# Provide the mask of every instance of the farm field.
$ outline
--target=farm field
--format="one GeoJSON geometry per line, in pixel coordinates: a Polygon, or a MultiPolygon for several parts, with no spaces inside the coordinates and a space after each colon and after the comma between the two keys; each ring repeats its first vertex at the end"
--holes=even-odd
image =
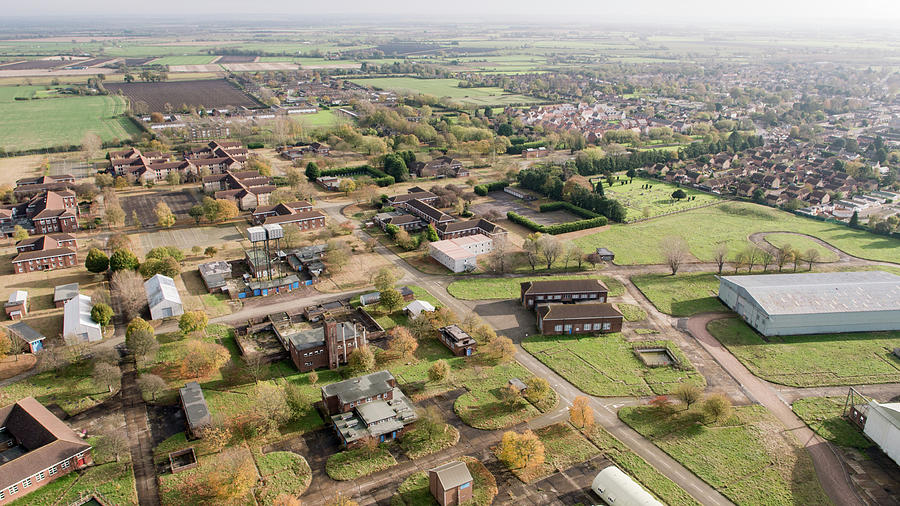
{"type": "MultiPolygon", "coordinates": [[[[642,218],[658,216],[668,213],[691,209],[720,201],[721,197],[689,188],[680,188],[687,194],[687,198],[677,201],[672,198],[672,193],[677,190],[678,186],[659,181],[635,177],[630,184],[621,184],[617,181],[612,187],[604,185],[604,192],[610,198],[616,199],[625,206],[627,211],[626,220],[631,221],[642,218]],[[648,184],[650,188],[641,188],[648,184]]],[[[621,181],[628,181],[623,175],[621,181]]]]}
{"type": "Polygon", "coordinates": [[[351,81],[359,85],[402,92],[408,92],[432,95],[439,97],[446,97],[479,106],[492,105],[503,105],[529,103],[535,103],[540,101],[534,98],[515,94],[508,94],[500,88],[493,87],[471,88],[460,88],[456,85],[460,82],[455,79],[428,79],[406,78],[374,78],[372,79],[352,79],[351,81]]]}
{"type": "Polygon", "coordinates": [[[768,337],[766,341],[742,320],[735,318],[712,320],[707,327],[710,333],[715,337],[754,374],[766,380],[788,386],[803,387],[887,383],[900,382],[900,361],[891,354],[900,337],[900,332],[876,332],[768,337]]]}
{"type": "Polygon", "coordinates": [[[729,202],[705,208],[658,218],[639,223],[626,225],[617,224],[604,231],[574,239],[584,252],[594,251],[598,247],[607,247],[616,253],[616,264],[643,264],[662,263],[664,258],[659,246],[661,239],[672,235],[681,237],[686,241],[693,256],[702,261],[712,261],[718,242],[726,243],[732,254],[750,247],[749,235],[758,232],[778,232],[789,230],[817,237],[854,256],[874,260],[900,263],[900,240],[877,235],[861,230],[851,229],[842,225],[823,222],[801,217],[782,211],[750,203],[729,202]]]}
{"type": "Polygon", "coordinates": [[[714,273],[681,273],[675,276],[654,273],[631,276],[631,281],[654,305],[658,310],[669,315],[683,317],[705,312],[720,311],[728,311],[727,307],[720,302],[717,297],[719,283],[714,273]]]}
{"type": "Polygon", "coordinates": [[[624,286],[616,279],[606,276],[563,275],[561,276],[530,276],[510,278],[478,278],[466,279],[452,282],[448,287],[448,292],[457,299],[468,300],[511,299],[517,299],[521,296],[520,283],[528,281],[537,281],[579,279],[589,278],[594,279],[599,279],[606,285],[609,290],[608,296],[613,297],[624,295],[624,286]]]}
{"type": "MultiPolygon", "coordinates": [[[[522,344],[523,348],[583,391],[591,395],[603,397],[660,395],[671,393],[678,384],[687,383],[704,386],[705,381],[674,343],[663,341],[652,341],[654,345],[668,348],[682,363],[681,369],[670,367],[649,367],[636,357],[631,343],[618,333],[597,336],[529,336],[522,344]]],[[[643,340],[642,344],[650,343],[643,340]]]]}
{"type": "Polygon", "coordinates": [[[15,151],[63,146],[80,145],[88,132],[95,132],[103,141],[126,140],[139,132],[139,128],[123,115],[126,102],[120,97],[111,95],[101,96],[69,96],[30,100],[15,100],[15,97],[29,97],[47,93],[42,86],[15,86],[11,87],[0,87],[0,150],[15,151]]]}
{"type": "Polygon", "coordinates": [[[842,397],[813,397],[796,400],[792,405],[793,411],[819,435],[830,442],[842,446],[863,449],[871,447],[873,443],[866,438],[858,428],[842,416],[846,399],[842,397]]]}
{"type": "Polygon", "coordinates": [[[175,108],[179,108],[183,105],[213,107],[242,106],[251,108],[258,107],[258,103],[249,96],[223,79],[212,80],[176,81],[152,83],[111,83],[106,86],[110,93],[121,93],[134,103],[145,102],[150,111],[164,112],[168,103],[175,108]]]}
{"type": "Polygon", "coordinates": [[[218,57],[214,55],[185,55],[181,56],[167,56],[155,59],[150,61],[149,64],[156,65],[190,65],[209,64],[218,57]]]}
{"type": "Polygon", "coordinates": [[[709,423],[696,403],[691,409],[679,411],[666,417],[658,415],[653,408],[645,406],[625,407],[619,410],[619,418],[738,505],[761,504],[771,505],[828,504],[828,500],[820,486],[808,453],[798,450],[797,443],[774,417],[760,406],[736,407],[730,419],[721,423],[709,423]]]}

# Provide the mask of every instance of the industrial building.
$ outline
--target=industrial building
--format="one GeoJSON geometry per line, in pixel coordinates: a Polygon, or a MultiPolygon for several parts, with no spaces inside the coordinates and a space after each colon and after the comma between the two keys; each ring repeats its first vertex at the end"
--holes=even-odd
{"type": "Polygon", "coordinates": [[[845,272],[727,276],[720,277],[719,298],[756,330],[766,336],[900,330],[900,276],[881,271],[863,271],[859,272],[845,272]]]}

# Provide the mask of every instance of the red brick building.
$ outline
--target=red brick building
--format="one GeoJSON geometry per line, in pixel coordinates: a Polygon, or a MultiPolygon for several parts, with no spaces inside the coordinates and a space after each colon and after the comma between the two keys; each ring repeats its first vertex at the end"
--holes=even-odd
{"type": "Polygon", "coordinates": [[[31,396],[10,405],[0,408],[0,446],[3,450],[0,455],[0,505],[4,505],[22,497],[70,472],[92,464],[91,446],[79,438],[76,433],[31,396]]]}
{"type": "Polygon", "coordinates": [[[33,248],[19,253],[11,261],[14,272],[19,273],[74,267],[77,263],[76,252],[74,248],[62,246],[53,236],[45,236],[33,243],[33,248]]]}
{"type": "Polygon", "coordinates": [[[439,339],[455,356],[470,356],[474,354],[477,348],[477,344],[475,340],[458,326],[454,324],[449,326],[443,327],[439,329],[440,334],[439,339]]]}
{"type": "Polygon", "coordinates": [[[592,302],[607,302],[608,288],[598,279],[586,279],[534,281],[520,283],[520,299],[524,307],[531,309],[540,304],[557,303],[592,302]]]}
{"type": "Polygon", "coordinates": [[[552,304],[538,306],[536,310],[538,331],[544,335],[585,334],[594,334],[616,332],[622,331],[623,315],[610,303],[584,303],[582,304],[552,304]]]}
{"type": "Polygon", "coordinates": [[[305,201],[295,201],[297,202],[283,203],[257,207],[252,213],[252,222],[257,225],[264,224],[276,224],[280,225],[293,224],[302,230],[311,230],[325,227],[325,214],[318,210],[313,209],[311,205],[305,201]]]}
{"type": "Polygon", "coordinates": [[[51,247],[59,247],[68,248],[77,251],[77,242],[75,237],[69,234],[64,233],[52,234],[42,236],[31,236],[16,243],[17,254],[29,251],[42,250],[46,249],[47,242],[51,240],[51,247]],[[55,241],[55,246],[52,246],[52,241],[55,241]]]}
{"type": "Polygon", "coordinates": [[[46,234],[60,232],[74,232],[78,230],[78,211],[75,192],[69,190],[63,190],[58,192],[47,191],[42,195],[32,198],[27,204],[25,208],[26,217],[31,220],[36,234],[46,234]]]}

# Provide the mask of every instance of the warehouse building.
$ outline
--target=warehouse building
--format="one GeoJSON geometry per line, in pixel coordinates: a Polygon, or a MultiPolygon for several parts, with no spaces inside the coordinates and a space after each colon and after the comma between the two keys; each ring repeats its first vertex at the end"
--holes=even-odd
{"type": "Polygon", "coordinates": [[[719,298],[764,336],[900,330],[900,276],[881,271],[729,276],[720,277],[719,298]]]}

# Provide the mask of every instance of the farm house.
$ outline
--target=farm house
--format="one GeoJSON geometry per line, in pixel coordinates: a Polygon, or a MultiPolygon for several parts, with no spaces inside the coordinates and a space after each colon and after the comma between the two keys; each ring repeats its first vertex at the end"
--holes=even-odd
{"type": "Polygon", "coordinates": [[[720,278],[719,297],[726,305],[737,313],[750,325],[764,336],[900,330],[900,276],[881,271],[725,276],[720,278]]]}

